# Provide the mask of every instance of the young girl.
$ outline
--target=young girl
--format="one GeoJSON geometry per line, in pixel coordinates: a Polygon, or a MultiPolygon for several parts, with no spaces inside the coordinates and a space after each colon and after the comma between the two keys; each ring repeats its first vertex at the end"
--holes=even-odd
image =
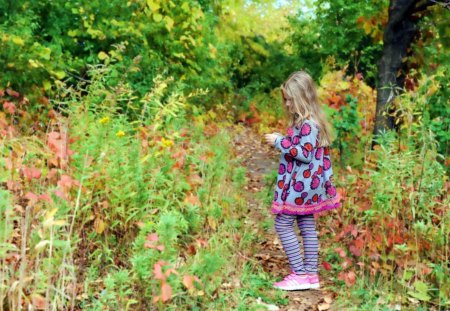
{"type": "Polygon", "coordinates": [[[289,120],[289,126],[286,137],[278,133],[265,134],[265,140],[281,151],[276,188],[272,205],[272,213],[276,214],[275,227],[287,256],[292,272],[281,281],[274,284],[276,288],[286,290],[319,289],[318,266],[318,241],[315,226],[314,214],[322,211],[336,208],[340,206],[340,198],[334,185],[329,146],[331,142],[329,125],[318,101],[314,82],[308,74],[302,71],[298,71],[291,74],[281,87],[283,99],[289,120]],[[297,237],[294,231],[293,223],[296,219],[303,239],[304,258],[302,258],[297,237]]]}

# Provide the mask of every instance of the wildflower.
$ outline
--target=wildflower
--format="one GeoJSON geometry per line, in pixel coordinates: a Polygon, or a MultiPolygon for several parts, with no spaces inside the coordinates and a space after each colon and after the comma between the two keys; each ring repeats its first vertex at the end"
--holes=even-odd
{"type": "Polygon", "coordinates": [[[125,132],[121,130],[117,132],[116,135],[117,137],[121,137],[125,136],[125,132]]]}
{"type": "Polygon", "coordinates": [[[104,117],[98,121],[100,122],[98,123],[104,124],[108,123],[110,121],[109,117],[104,117]]]}
{"type": "Polygon", "coordinates": [[[170,147],[174,145],[174,142],[172,140],[168,139],[166,140],[165,138],[161,138],[161,142],[163,147],[170,147]]]}

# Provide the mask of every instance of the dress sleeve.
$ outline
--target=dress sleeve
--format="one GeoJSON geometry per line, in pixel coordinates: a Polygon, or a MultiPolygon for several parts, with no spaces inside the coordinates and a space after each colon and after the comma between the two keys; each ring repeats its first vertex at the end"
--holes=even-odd
{"type": "Polygon", "coordinates": [[[316,145],[316,140],[318,135],[318,131],[317,127],[312,124],[311,121],[307,120],[302,124],[300,128],[294,127],[289,131],[287,136],[280,136],[276,138],[274,146],[278,149],[285,154],[290,154],[294,158],[305,163],[311,163],[313,156],[313,152],[312,152],[316,145]]]}

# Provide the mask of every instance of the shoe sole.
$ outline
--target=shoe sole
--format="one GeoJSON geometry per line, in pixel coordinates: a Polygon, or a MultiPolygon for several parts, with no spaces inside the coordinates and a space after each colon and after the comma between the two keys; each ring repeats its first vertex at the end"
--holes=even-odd
{"type": "Polygon", "coordinates": [[[301,290],[310,289],[311,287],[310,285],[306,285],[304,286],[282,286],[284,287],[280,286],[274,286],[274,288],[285,290],[291,291],[294,290],[301,290]]]}
{"type": "Polygon", "coordinates": [[[317,283],[318,284],[311,284],[310,287],[312,289],[319,289],[320,287],[321,286],[317,283]]]}
{"type": "Polygon", "coordinates": [[[301,290],[314,289],[319,289],[320,287],[320,285],[318,284],[309,284],[311,285],[297,286],[286,286],[288,287],[273,286],[274,288],[289,291],[301,290]]]}

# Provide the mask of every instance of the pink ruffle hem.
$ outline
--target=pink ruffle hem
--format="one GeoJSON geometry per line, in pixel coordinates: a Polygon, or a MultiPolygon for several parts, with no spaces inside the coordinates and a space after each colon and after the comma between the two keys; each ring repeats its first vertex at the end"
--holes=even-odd
{"type": "Polygon", "coordinates": [[[292,215],[302,215],[319,213],[324,211],[333,209],[341,207],[341,198],[338,192],[335,197],[325,200],[319,203],[307,205],[293,205],[285,202],[282,204],[276,202],[272,202],[272,207],[271,212],[274,214],[280,214],[280,213],[292,215]]]}

